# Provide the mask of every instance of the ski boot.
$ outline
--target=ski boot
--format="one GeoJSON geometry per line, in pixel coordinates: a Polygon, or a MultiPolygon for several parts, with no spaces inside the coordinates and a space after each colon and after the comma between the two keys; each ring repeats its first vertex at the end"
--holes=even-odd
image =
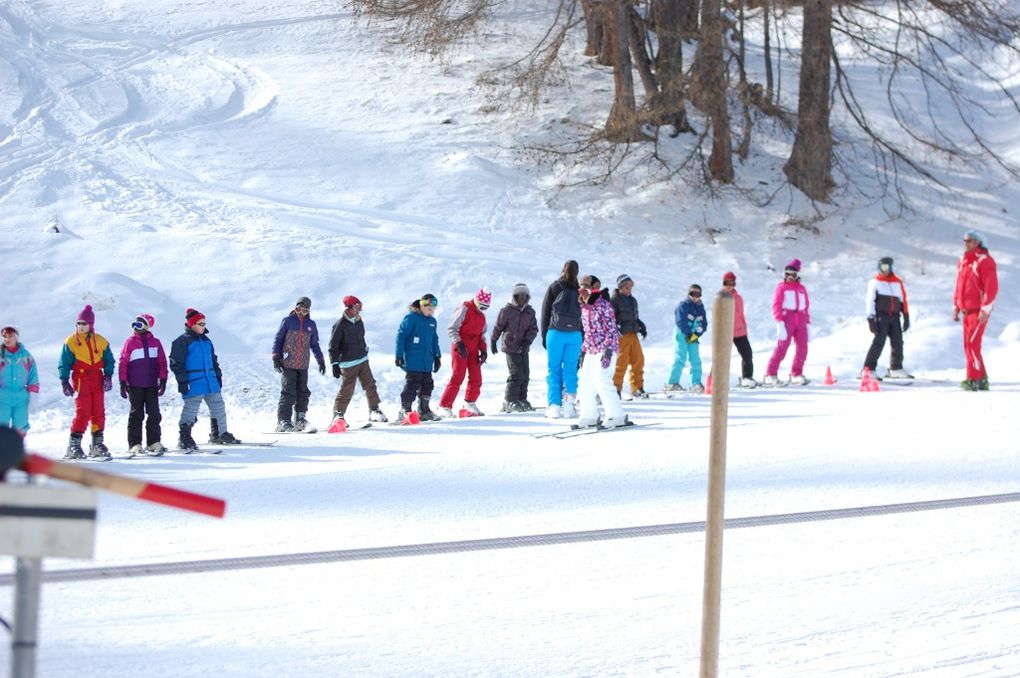
{"type": "Polygon", "coordinates": [[[220,433],[217,419],[214,418],[210,420],[210,434],[209,441],[211,444],[226,445],[232,445],[241,444],[241,441],[237,439],[230,433],[226,431],[220,433]]]}
{"type": "Polygon", "coordinates": [[[484,413],[480,411],[475,402],[465,402],[458,414],[462,417],[475,416],[484,416],[484,413]]]}
{"type": "Polygon", "coordinates": [[[187,424],[181,423],[179,426],[179,435],[178,448],[188,454],[199,449],[196,442],[192,436],[192,428],[195,423],[187,424]]]}
{"type": "Polygon", "coordinates": [[[295,432],[309,432],[312,428],[306,418],[306,413],[302,412],[295,412],[295,420],[293,428],[295,432]]]}
{"type": "MultiPolygon", "coordinates": [[[[438,421],[441,417],[430,409],[430,399],[426,398],[419,398],[418,414],[421,421],[438,421]]],[[[440,408],[441,411],[449,411],[448,408],[440,408]]],[[[453,416],[451,410],[449,416],[453,416]]]]}
{"type": "Polygon", "coordinates": [[[163,454],[168,450],[160,441],[156,441],[149,444],[145,450],[145,454],[155,457],[164,455],[163,454]]]}
{"type": "Polygon", "coordinates": [[[377,407],[370,410],[369,415],[369,422],[375,422],[386,423],[389,421],[385,414],[377,407]]]}
{"type": "Polygon", "coordinates": [[[295,427],[290,420],[280,420],[274,432],[283,433],[292,433],[296,431],[295,427]]]}
{"type": "Polygon", "coordinates": [[[92,432],[92,441],[89,448],[88,457],[92,459],[103,460],[107,460],[112,457],[107,447],[104,443],[104,434],[103,430],[97,430],[92,432]]]}
{"type": "Polygon", "coordinates": [[[71,433],[64,459],[69,460],[77,460],[84,459],[85,455],[81,445],[83,434],[79,433],[71,433]]]}

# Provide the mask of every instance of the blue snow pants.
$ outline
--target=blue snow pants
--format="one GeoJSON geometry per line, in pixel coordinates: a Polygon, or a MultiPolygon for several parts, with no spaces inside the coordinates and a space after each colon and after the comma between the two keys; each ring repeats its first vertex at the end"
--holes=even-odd
{"type": "Polygon", "coordinates": [[[578,389],[578,364],[581,352],[582,336],[581,331],[562,331],[554,329],[549,329],[546,336],[547,363],[548,369],[547,380],[547,404],[552,405],[561,405],[563,391],[569,394],[576,394],[578,389]]]}

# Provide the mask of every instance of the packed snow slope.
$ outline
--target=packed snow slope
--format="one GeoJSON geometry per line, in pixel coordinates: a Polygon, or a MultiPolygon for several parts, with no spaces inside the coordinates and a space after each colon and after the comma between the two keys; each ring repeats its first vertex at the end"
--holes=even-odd
{"type": "MultiPolygon", "coordinates": [[[[334,1],[11,0],[0,5],[0,242],[5,284],[0,325],[14,324],[41,365],[42,393],[33,403],[30,448],[60,457],[73,411],[55,377],[60,347],[86,302],[117,353],[136,313],[151,313],[165,346],[180,332],[188,306],[204,312],[222,364],[230,429],[242,439],[272,440],[279,383],[268,356],[274,332],[299,296],[310,296],[324,343],[348,293],[362,298],[372,360],[386,413],[395,415],[404,374],[392,364],[392,338],[409,301],[428,291],[440,298],[440,325],[483,284],[496,292],[491,318],[518,281],[530,285],[535,306],[567,258],[607,282],[629,273],[648,329],[646,387],[662,385],[672,358],[672,310],[695,281],[712,296],[726,270],[738,274],[759,378],[775,340],[770,304],[779,270],[796,256],[811,297],[810,387],[733,394],[727,515],[735,517],[1017,492],[1016,414],[1020,367],[1018,184],[998,168],[942,168],[953,194],[907,178],[903,188],[915,209],[891,218],[888,204],[841,192],[832,205],[811,205],[781,183],[790,134],[764,123],[736,185],[710,194],[624,172],[602,186],[560,190],[577,171],[534,164],[521,147],[561,143],[608,112],[613,75],[582,58],[582,34],[565,50],[572,86],[559,85],[526,117],[494,104],[474,83],[493,63],[509,61],[542,30],[549,8],[528,1],[502,6],[484,48],[461,47],[440,63],[408,54],[334,1]],[[879,256],[891,255],[910,295],[912,327],[906,338],[906,367],[926,381],[863,395],[854,381],[870,341],[862,298],[879,256]],[[950,319],[955,266],[970,228],[983,232],[998,263],[1001,291],[984,340],[992,391],[964,394],[952,385],[963,377],[961,329],[950,319]],[[828,367],[840,381],[833,388],[818,385],[828,367]]],[[[44,588],[40,676],[692,675],[698,670],[702,536],[675,537],[366,562],[53,585],[44,588]]],[[[228,499],[227,519],[215,521],[104,495],[95,564],[110,565],[291,553],[703,520],[709,399],[690,397],[626,404],[633,418],[656,426],[571,440],[533,439],[564,424],[526,415],[285,438],[272,450],[241,448],[218,455],[171,455],[102,467],[228,499]]],[[[997,506],[737,531],[726,535],[722,675],[1020,675],[1017,503],[997,506]]],[[[312,373],[310,419],[327,426],[337,381],[312,373]]],[[[498,411],[507,368],[498,354],[484,367],[483,411],[498,411]]],[[[1002,155],[1016,160],[1015,120],[1003,115],[984,129],[1002,155]]],[[[116,453],[125,448],[126,403],[109,396],[107,440],[116,453]]],[[[163,404],[165,443],[174,443],[180,404],[172,383],[163,404]]],[[[545,402],[545,353],[532,350],[531,402],[545,402]]],[[[692,138],[681,136],[663,148],[681,158],[692,138]]],[[[357,424],[368,414],[359,394],[349,416],[357,424]]],[[[875,88],[875,74],[864,68],[855,77],[875,88]]],[[[841,143],[863,143],[846,127],[841,143]]],[[[867,166],[849,174],[867,184],[867,166]]],[[[988,92],[989,111],[1003,105],[988,92]]]]}

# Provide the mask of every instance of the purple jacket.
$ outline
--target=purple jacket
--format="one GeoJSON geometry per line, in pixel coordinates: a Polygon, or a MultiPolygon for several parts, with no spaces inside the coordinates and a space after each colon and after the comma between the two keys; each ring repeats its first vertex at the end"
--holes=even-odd
{"type": "Polygon", "coordinates": [[[602,353],[605,349],[611,349],[614,353],[618,353],[620,335],[618,330],[614,311],[610,302],[600,293],[598,299],[593,303],[581,303],[581,317],[584,336],[581,350],[585,353],[594,354],[602,353]]]}
{"type": "Polygon", "coordinates": [[[119,380],[133,387],[155,387],[158,381],[166,382],[168,375],[167,359],[161,342],[150,332],[137,333],[133,331],[122,347],[119,364],[119,380]]]}

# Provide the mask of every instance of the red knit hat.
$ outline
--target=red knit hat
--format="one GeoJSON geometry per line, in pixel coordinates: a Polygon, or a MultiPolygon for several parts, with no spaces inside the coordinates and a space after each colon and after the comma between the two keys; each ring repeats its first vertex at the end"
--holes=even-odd
{"type": "Polygon", "coordinates": [[[349,308],[362,303],[356,296],[348,295],[343,298],[342,302],[344,306],[349,308]]]}
{"type": "Polygon", "coordinates": [[[188,308],[185,315],[186,319],[185,323],[187,328],[191,328],[198,322],[205,319],[205,315],[193,308],[188,308]]]}
{"type": "Polygon", "coordinates": [[[736,277],[735,273],[731,272],[726,272],[723,277],[723,280],[724,285],[726,281],[736,281],[736,277]]]}
{"type": "Polygon", "coordinates": [[[474,298],[478,303],[479,307],[484,309],[490,306],[492,299],[492,291],[487,287],[483,287],[477,291],[474,298]]]}

